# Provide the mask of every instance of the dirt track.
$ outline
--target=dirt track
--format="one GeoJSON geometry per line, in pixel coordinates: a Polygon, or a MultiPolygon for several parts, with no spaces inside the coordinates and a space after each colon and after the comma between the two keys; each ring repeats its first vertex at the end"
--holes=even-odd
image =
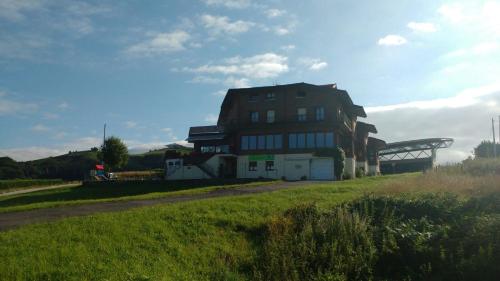
{"type": "Polygon", "coordinates": [[[58,220],[63,218],[88,215],[105,212],[110,212],[121,211],[139,207],[149,206],[161,204],[166,204],[212,198],[220,197],[244,195],[251,194],[269,192],[277,190],[291,188],[311,184],[312,182],[285,182],[276,184],[248,187],[224,188],[211,191],[206,193],[186,195],[172,196],[161,198],[141,200],[121,201],[96,203],[92,203],[83,205],[67,206],[26,211],[5,213],[0,213],[0,231],[4,231],[10,229],[33,223],[46,222],[58,220]]]}
{"type": "Polygon", "coordinates": [[[27,189],[23,189],[12,191],[1,193],[0,192],[0,197],[5,196],[16,195],[34,192],[39,191],[55,189],[61,188],[74,187],[81,185],[81,181],[76,183],[70,183],[58,185],[48,186],[39,187],[35,187],[27,189]]]}

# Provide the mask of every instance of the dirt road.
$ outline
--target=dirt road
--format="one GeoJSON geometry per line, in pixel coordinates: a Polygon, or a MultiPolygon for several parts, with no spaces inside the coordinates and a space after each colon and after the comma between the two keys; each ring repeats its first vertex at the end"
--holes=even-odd
{"type": "Polygon", "coordinates": [[[29,193],[39,191],[54,189],[60,188],[75,187],[81,185],[81,181],[76,183],[72,183],[57,185],[48,186],[40,187],[35,187],[27,189],[23,189],[2,193],[0,193],[0,197],[5,196],[15,195],[29,193]]]}
{"type": "Polygon", "coordinates": [[[10,229],[33,223],[46,222],[58,220],[63,218],[89,215],[99,213],[121,211],[139,207],[149,206],[161,204],[166,204],[220,197],[245,195],[268,192],[284,189],[298,187],[315,183],[302,181],[300,182],[286,182],[248,187],[241,187],[221,189],[214,190],[206,193],[174,196],[171,196],[162,198],[141,200],[122,201],[95,203],[87,204],[83,205],[67,206],[26,211],[5,213],[0,213],[0,231],[4,231],[10,229]]]}

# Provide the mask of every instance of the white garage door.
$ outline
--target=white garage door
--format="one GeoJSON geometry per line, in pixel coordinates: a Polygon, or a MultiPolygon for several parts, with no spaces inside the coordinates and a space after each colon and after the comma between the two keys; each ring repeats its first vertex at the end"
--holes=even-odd
{"type": "Polygon", "coordinates": [[[333,159],[329,158],[323,158],[319,159],[312,159],[310,169],[311,167],[311,173],[310,173],[312,181],[313,180],[334,180],[334,168],[333,159]]]}

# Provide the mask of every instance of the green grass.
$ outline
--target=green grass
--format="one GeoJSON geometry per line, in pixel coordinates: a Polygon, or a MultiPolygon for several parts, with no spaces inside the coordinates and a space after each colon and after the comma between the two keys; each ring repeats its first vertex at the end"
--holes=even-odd
{"type": "Polygon", "coordinates": [[[328,183],[253,195],[221,198],[142,208],[124,212],[101,214],[93,216],[67,219],[58,222],[26,226],[16,230],[0,233],[0,280],[248,280],[256,257],[258,240],[255,234],[268,219],[299,203],[313,202],[323,207],[327,207],[356,198],[367,192],[376,190],[380,184],[395,180],[401,180],[401,176],[389,177],[367,178],[337,183],[328,183]]]}
{"type": "Polygon", "coordinates": [[[0,197],[0,213],[16,211],[22,211],[71,205],[77,205],[101,202],[119,201],[149,199],[181,195],[203,193],[218,189],[246,186],[267,185],[278,183],[281,181],[260,181],[240,184],[216,185],[206,185],[206,183],[192,183],[186,182],[182,183],[160,182],[137,185],[127,183],[87,187],[82,185],[74,187],[47,190],[23,194],[0,197]]]}
{"type": "Polygon", "coordinates": [[[24,189],[42,186],[47,186],[63,184],[64,183],[62,179],[14,179],[10,180],[0,180],[0,193],[2,192],[6,192],[15,190],[24,189]]]}

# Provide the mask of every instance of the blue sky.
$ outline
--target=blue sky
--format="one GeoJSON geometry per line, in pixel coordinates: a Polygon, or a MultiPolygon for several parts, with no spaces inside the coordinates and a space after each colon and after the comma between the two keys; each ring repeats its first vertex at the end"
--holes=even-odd
{"type": "Polygon", "coordinates": [[[214,124],[224,94],[228,88],[304,82],[321,84],[334,83],[349,92],[355,103],[365,106],[369,116],[367,121],[377,125],[380,137],[388,141],[425,137],[454,137],[456,141],[452,149],[442,153],[441,162],[460,160],[470,154],[472,147],[482,139],[491,138],[491,118],[500,113],[500,1],[376,1],[261,1],[239,0],[147,1],[92,1],[0,0],[0,156],[7,155],[18,160],[27,160],[99,146],[104,121],[108,124],[108,134],[119,136],[134,150],[146,149],[185,139],[189,126],[214,124]]]}

